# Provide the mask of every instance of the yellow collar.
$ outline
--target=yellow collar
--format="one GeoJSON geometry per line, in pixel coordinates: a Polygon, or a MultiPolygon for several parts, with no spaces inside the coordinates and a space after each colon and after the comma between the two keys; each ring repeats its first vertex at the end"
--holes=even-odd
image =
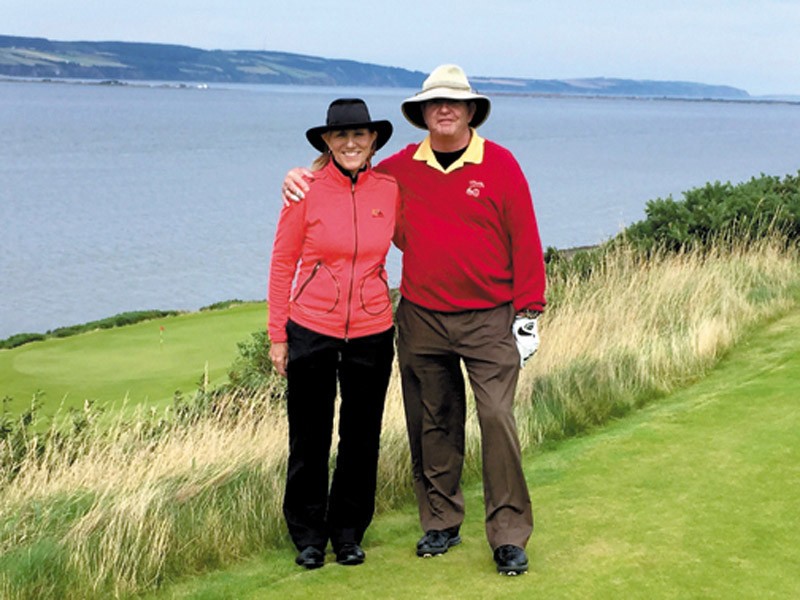
{"type": "Polygon", "coordinates": [[[412,159],[425,162],[429,166],[446,174],[464,166],[467,163],[479,164],[483,161],[484,147],[484,139],[478,135],[474,129],[471,129],[471,137],[470,142],[462,156],[448,167],[444,170],[437,160],[430,143],[430,136],[426,137],[419,146],[412,159]]]}

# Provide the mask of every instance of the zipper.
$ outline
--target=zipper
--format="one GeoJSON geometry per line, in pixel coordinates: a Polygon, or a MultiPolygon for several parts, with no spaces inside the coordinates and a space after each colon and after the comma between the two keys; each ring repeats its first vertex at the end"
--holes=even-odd
{"type": "Polygon", "coordinates": [[[351,181],[351,197],[353,212],[354,243],[353,256],[351,267],[351,273],[347,306],[347,312],[345,326],[345,333],[344,338],[345,342],[349,342],[349,329],[351,316],[352,304],[358,247],[358,222],[356,206],[355,189],[355,183],[351,181]]]}

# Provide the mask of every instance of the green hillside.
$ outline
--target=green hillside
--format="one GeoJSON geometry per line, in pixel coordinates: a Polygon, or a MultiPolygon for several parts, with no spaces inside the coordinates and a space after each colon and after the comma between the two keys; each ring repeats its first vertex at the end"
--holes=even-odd
{"type": "Polygon", "coordinates": [[[424,73],[346,60],[329,59],[281,52],[237,50],[231,51],[207,50],[177,45],[105,41],[97,42],[76,41],[72,42],[53,41],[41,38],[26,38],[0,35],[0,75],[43,78],[70,78],[124,80],[149,80],[323,85],[358,85],[367,86],[418,87],[425,77],[424,73]]]}
{"type": "MultiPolygon", "coordinates": [[[[265,50],[208,50],[178,45],[105,41],[52,41],[48,39],[0,35],[0,75],[31,78],[73,78],[93,80],[138,81],[211,82],[419,88],[427,74],[422,72],[343,59],[335,59],[265,50]]],[[[661,97],[705,99],[746,99],[750,96],[745,90],[723,85],[714,85],[695,82],[638,80],[599,77],[570,80],[498,77],[475,72],[471,77],[472,84],[483,92],[504,92],[530,94],[559,94],[596,96],[661,97]]]]}
{"type": "Polygon", "coordinates": [[[207,373],[209,382],[215,384],[222,382],[237,352],[237,343],[244,341],[254,332],[264,328],[266,321],[265,303],[246,303],[221,310],[205,311],[152,320],[120,328],[94,331],[61,339],[50,339],[0,351],[0,395],[14,398],[6,407],[12,415],[27,409],[34,392],[43,391],[41,414],[52,415],[60,408],[81,407],[86,399],[101,405],[139,404],[146,402],[148,406],[160,407],[168,404],[175,390],[192,393],[207,373]]]}

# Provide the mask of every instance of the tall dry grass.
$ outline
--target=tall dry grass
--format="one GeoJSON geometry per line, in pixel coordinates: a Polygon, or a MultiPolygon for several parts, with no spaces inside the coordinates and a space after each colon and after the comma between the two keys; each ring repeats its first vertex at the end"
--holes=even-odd
{"type": "MultiPolygon", "coordinates": [[[[216,567],[269,547],[289,546],[280,510],[287,448],[286,419],[280,408],[269,411],[256,410],[237,420],[206,418],[190,428],[175,428],[169,435],[153,438],[129,424],[84,437],[83,446],[68,462],[62,452],[29,457],[19,476],[0,491],[0,594],[4,598],[90,598],[123,597],[158,586],[163,580],[216,567]]],[[[761,242],[730,249],[657,256],[645,262],[624,248],[608,254],[590,277],[575,275],[551,280],[554,307],[541,319],[542,347],[521,376],[517,409],[521,440],[526,448],[596,426],[702,375],[752,328],[798,304],[800,277],[798,254],[776,242],[761,242]]],[[[407,446],[399,382],[395,371],[387,399],[379,472],[378,511],[385,511],[412,500],[407,446]]],[[[468,478],[477,477],[479,460],[478,426],[472,410],[468,422],[468,478]]],[[[253,407],[263,406],[262,398],[247,398],[253,407]]]]}
{"type": "Polygon", "coordinates": [[[541,322],[543,344],[531,367],[525,370],[520,381],[520,417],[528,437],[525,444],[536,444],[548,438],[572,435],[628,411],[701,376],[753,327],[797,305],[800,279],[797,247],[786,247],[778,238],[738,244],[726,240],[711,249],[655,255],[646,260],[624,246],[606,254],[588,281],[576,273],[554,283],[553,293],[560,299],[557,309],[541,322]]]}

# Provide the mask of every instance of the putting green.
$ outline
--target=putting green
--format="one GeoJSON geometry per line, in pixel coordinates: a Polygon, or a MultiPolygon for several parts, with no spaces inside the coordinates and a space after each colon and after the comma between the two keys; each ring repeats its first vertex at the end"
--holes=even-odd
{"type": "Polygon", "coordinates": [[[202,380],[207,369],[210,384],[224,383],[229,368],[237,353],[237,343],[247,340],[252,333],[266,327],[266,306],[261,302],[243,304],[220,310],[206,311],[153,320],[115,329],[99,330],[66,338],[32,343],[14,349],[0,351],[0,397],[10,396],[14,400],[5,406],[10,413],[17,414],[29,407],[33,394],[40,390],[44,393],[41,407],[43,415],[53,415],[57,410],[82,407],[85,400],[91,400],[102,406],[120,406],[125,402],[129,405],[145,403],[149,406],[162,407],[168,404],[176,390],[191,394],[202,380]]]}

